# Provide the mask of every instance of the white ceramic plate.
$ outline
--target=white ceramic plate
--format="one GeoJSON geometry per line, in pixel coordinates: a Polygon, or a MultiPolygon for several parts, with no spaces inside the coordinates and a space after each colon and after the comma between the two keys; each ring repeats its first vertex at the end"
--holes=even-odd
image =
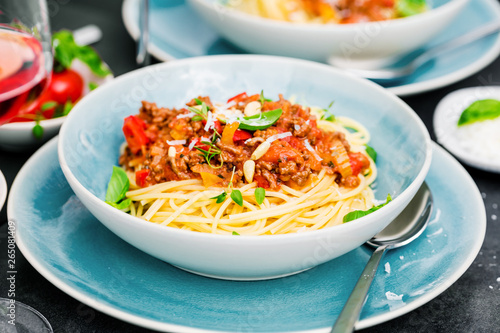
{"type": "MultiPolygon", "coordinates": [[[[36,138],[33,134],[32,130],[36,124],[34,121],[26,122],[18,122],[5,124],[0,127],[0,148],[5,150],[14,151],[18,151],[33,148],[40,146],[58,133],[59,129],[66,118],[65,116],[58,118],[43,120],[40,123],[44,130],[42,138],[36,138]]],[[[109,75],[103,78],[95,75],[89,68],[89,67],[77,59],[72,62],[71,70],[72,69],[80,74],[84,82],[84,89],[82,97],[90,92],[89,85],[90,82],[96,83],[99,86],[113,79],[113,75],[109,75]]]]}
{"type": "MultiPolygon", "coordinates": [[[[76,299],[102,312],[133,324],[160,331],[176,332],[290,332],[327,333],[338,315],[371,254],[371,249],[360,247],[343,256],[299,274],[284,278],[252,282],[230,281],[208,278],[186,272],[146,254],[123,241],[98,222],[75,196],[65,179],[57,159],[57,139],[53,139],[34,154],[18,174],[12,187],[8,207],[8,217],[17,221],[16,241],[20,250],[35,269],[57,287],[76,299]]],[[[433,215],[428,227],[420,237],[407,246],[389,251],[383,259],[356,327],[362,329],[396,318],[413,310],[432,300],[452,285],[468,268],[477,256],[484,239],[486,227],[486,215],[482,198],[473,180],[460,164],[443,149],[433,143],[433,159],[426,181],[433,193],[435,203],[433,215]],[[404,296],[401,301],[389,301],[386,296],[387,290],[404,296]],[[385,262],[390,262],[391,274],[384,271],[385,262]]]]}
{"type": "Polygon", "coordinates": [[[437,106],[434,115],[434,129],[438,142],[440,143],[463,162],[471,166],[488,171],[500,173],[500,158],[493,159],[484,157],[477,154],[474,150],[468,149],[461,144],[459,140],[457,123],[462,112],[475,101],[485,99],[495,99],[500,100],[500,86],[485,86],[483,87],[477,87],[462,89],[453,92],[444,97],[437,106]]]}
{"type": "MultiPolygon", "coordinates": [[[[243,53],[243,51],[233,46],[224,40],[189,7],[184,0],[151,0],[150,5],[150,25],[151,29],[149,50],[158,60],[166,61],[196,56],[243,53]]],[[[500,33],[480,40],[458,50],[440,55],[435,61],[423,67],[409,77],[402,81],[383,85],[398,96],[408,96],[440,88],[452,84],[478,72],[496,59],[500,53],[500,33]]],[[[456,18],[435,40],[428,44],[425,48],[461,35],[473,29],[489,22],[500,20],[500,6],[497,0],[472,0],[456,18]]],[[[139,37],[138,17],[140,0],[124,0],[122,8],[122,17],[127,30],[134,39],[139,37]]]]}

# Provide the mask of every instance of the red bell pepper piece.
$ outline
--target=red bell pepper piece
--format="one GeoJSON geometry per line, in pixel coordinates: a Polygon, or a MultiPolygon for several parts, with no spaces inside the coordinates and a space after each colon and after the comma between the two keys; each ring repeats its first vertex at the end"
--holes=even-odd
{"type": "Polygon", "coordinates": [[[150,174],[150,170],[148,169],[144,169],[137,171],[135,174],[135,180],[137,185],[141,187],[146,187],[147,183],[146,184],[146,179],[149,175],[150,174]]]}
{"type": "Polygon", "coordinates": [[[227,103],[229,103],[233,101],[237,104],[248,97],[246,92],[243,92],[229,99],[228,99],[227,103]]]}
{"type": "Polygon", "coordinates": [[[233,137],[233,142],[235,143],[239,142],[244,141],[253,137],[254,136],[250,133],[244,130],[237,129],[234,134],[233,137]]]}
{"type": "Polygon", "coordinates": [[[136,116],[131,116],[125,118],[124,123],[123,130],[128,146],[133,154],[137,154],[141,149],[142,146],[146,145],[149,141],[149,139],[144,131],[147,127],[143,120],[136,116]]]}

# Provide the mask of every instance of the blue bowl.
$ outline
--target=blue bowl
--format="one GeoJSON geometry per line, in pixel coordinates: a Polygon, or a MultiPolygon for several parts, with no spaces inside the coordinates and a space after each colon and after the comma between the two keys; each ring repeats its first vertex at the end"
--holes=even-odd
{"type": "Polygon", "coordinates": [[[235,55],[194,58],[151,66],[121,76],[82,99],[71,112],[61,130],[58,150],[61,167],[72,189],[93,215],[118,236],[149,254],[187,270],[209,276],[232,279],[261,279],[287,275],[309,268],[339,256],[359,246],[381,230],[402,211],[417,191],[427,174],[431,160],[430,137],[424,125],[414,111],[397,97],[372,82],[354,77],[328,66],[302,60],[268,56],[235,55]],[[137,113],[142,101],[156,102],[159,106],[181,107],[194,96],[209,95],[214,100],[224,100],[243,91],[259,92],[263,89],[267,97],[276,98],[281,93],[288,98],[294,96],[298,102],[319,106],[327,106],[334,99],[334,114],[351,117],[365,125],[372,135],[371,145],[378,153],[378,177],[374,187],[376,198],[383,201],[389,192],[394,200],[382,209],[365,217],[339,226],[307,233],[254,237],[248,236],[236,237],[198,233],[160,226],[131,216],[113,208],[103,201],[113,165],[118,165],[119,147],[125,141],[121,129],[124,117],[137,113]]]}

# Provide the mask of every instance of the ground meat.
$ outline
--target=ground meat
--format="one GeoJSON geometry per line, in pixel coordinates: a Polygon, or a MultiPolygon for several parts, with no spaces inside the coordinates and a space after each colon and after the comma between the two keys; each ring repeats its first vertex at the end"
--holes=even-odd
{"type": "MultiPolygon", "coordinates": [[[[316,175],[324,168],[329,175],[335,175],[344,186],[353,187],[360,183],[357,176],[338,178],[339,172],[333,163],[332,152],[333,147],[341,142],[346,152],[350,154],[350,146],[342,132],[326,132],[317,127],[316,118],[310,114],[310,110],[297,104],[292,104],[281,96],[278,101],[266,101],[262,106],[262,112],[278,109],[282,109],[282,115],[275,124],[267,128],[246,132],[243,140],[231,144],[222,142],[221,137],[224,133],[225,123],[216,119],[210,126],[206,126],[207,115],[192,118],[189,108],[204,102],[213,115],[216,112],[210,98],[201,96],[188,102],[185,108],[178,109],[161,108],[154,103],[144,102],[137,116],[145,125],[136,131],[143,131],[143,143],[140,150],[133,154],[128,147],[120,157],[119,163],[132,171],[148,169],[149,173],[145,181],[146,186],[168,181],[197,178],[201,179],[201,172],[207,172],[218,176],[222,180],[217,184],[227,186],[232,178],[232,186],[243,186],[245,182],[243,167],[252,154],[264,141],[277,134],[291,132],[293,136],[286,136],[273,142],[270,149],[257,159],[254,172],[259,186],[278,190],[281,183],[302,186],[306,184],[311,175],[316,175]],[[311,145],[318,155],[312,154],[305,146],[311,145]],[[172,147],[175,147],[175,156],[169,155],[172,147]],[[315,159],[319,155],[321,159],[315,159]]],[[[261,100],[259,95],[254,95],[241,99],[235,108],[243,112],[249,102],[261,100]]]]}

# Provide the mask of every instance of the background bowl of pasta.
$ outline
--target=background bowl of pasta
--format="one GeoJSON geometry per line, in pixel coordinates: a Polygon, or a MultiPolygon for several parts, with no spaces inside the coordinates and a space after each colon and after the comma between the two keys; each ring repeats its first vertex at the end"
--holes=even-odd
{"type": "MultiPolygon", "coordinates": [[[[61,130],[58,151],[61,168],[76,195],[95,217],[114,233],[132,245],[155,257],[186,270],[212,277],[240,280],[266,279],[292,274],[315,266],[355,249],[381,230],[402,211],[415,194],[426,176],[431,160],[430,136],[419,117],[401,100],[374,83],[348,75],[329,66],[303,60],[270,56],[232,55],[194,58],[151,66],[123,75],[81,100],[70,113],[61,130]],[[233,96],[242,99],[242,92],[255,93],[264,106],[274,104],[280,94],[304,106],[318,106],[320,111],[330,105],[336,120],[349,118],[357,123],[346,122],[347,138],[358,133],[349,128],[356,127],[377,153],[376,180],[364,189],[373,194],[375,203],[384,206],[372,213],[345,223],[335,207],[355,207],[364,200],[360,197],[347,202],[335,196],[350,192],[326,176],[312,177],[311,188],[321,183],[326,186],[315,193],[295,191],[282,184],[280,189],[266,189],[264,203],[256,204],[259,181],[237,183],[233,167],[233,189],[222,176],[223,187],[201,187],[201,179],[165,182],[128,191],[148,191],[152,188],[179,186],[175,192],[154,192],[158,198],[138,197],[135,203],[109,205],[108,186],[123,153],[121,148],[126,141],[131,151],[131,141],[125,140],[123,128],[138,113],[143,101],[154,102],[159,107],[178,108],[184,112],[165,125],[168,131],[182,130],[181,121],[201,122],[196,116],[202,116],[205,102],[198,100],[189,109],[185,104],[199,96],[209,96],[214,101],[225,101],[233,96]],[[279,234],[268,227],[262,235],[245,235],[241,230],[258,230],[264,210],[270,222],[285,217],[289,233],[279,234]],[[231,205],[229,212],[218,221],[222,228],[211,234],[213,223],[204,221],[224,205],[231,205]],[[185,224],[192,223],[193,228],[208,228],[208,233],[174,228],[174,217],[185,224]],[[159,205],[160,220],[145,218],[153,205],[159,205]],[[304,221],[320,219],[326,218],[324,228],[314,228],[304,221]],[[246,215],[244,223],[238,223],[231,229],[231,218],[246,215]],[[241,190],[245,206],[237,206],[236,190],[241,190]],[[327,202],[325,195],[336,197],[339,203],[327,202]],[[289,201],[282,205],[275,202],[282,197],[289,201]],[[311,201],[319,211],[312,214],[311,201]],[[139,214],[141,204],[150,205],[139,214]],[[384,205],[389,194],[393,200],[384,205]],[[337,225],[327,226],[336,219],[337,225]],[[135,205],[132,212],[129,205],[135,205]]],[[[168,145],[168,159],[185,158],[178,153],[188,154],[190,139],[159,142],[168,145]]],[[[242,118],[241,123],[251,119],[253,126],[269,119],[275,110],[254,117],[242,118]]],[[[312,118],[307,123],[332,122],[333,116],[324,119],[312,118]]],[[[190,154],[203,156],[198,165],[205,165],[207,155],[193,150],[190,154]]],[[[240,124],[228,120],[222,132],[222,141],[230,124],[240,124]]],[[[150,109],[159,117],[164,110],[155,106],[150,109]]],[[[289,152],[282,151],[278,158],[287,159],[289,152]]],[[[291,134],[281,133],[278,137],[285,141],[291,134]]],[[[211,114],[204,126],[212,122],[215,108],[211,114]]],[[[140,182],[137,174],[130,187],[140,182]]],[[[309,149],[314,144],[302,140],[309,149]]],[[[143,145],[134,152],[142,154],[143,145]]],[[[372,177],[366,172],[360,179],[372,177]]],[[[218,163],[214,157],[212,163],[216,168],[218,163]]],[[[352,140],[351,150],[358,144],[352,140]]],[[[129,154],[127,158],[129,162],[135,159],[129,154]]],[[[298,131],[302,128],[295,124],[294,128],[298,131]]],[[[131,136],[138,138],[140,131],[131,136]]],[[[219,140],[214,133],[212,140],[219,140]]],[[[365,153],[364,145],[359,152],[365,153]]],[[[228,103],[234,105],[234,99],[228,103]]]]}
{"type": "Polygon", "coordinates": [[[359,2],[352,1],[266,0],[187,0],[200,16],[218,31],[223,37],[244,50],[252,53],[288,56],[323,62],[347,60],[359,65],[370,66],[380,65],[394,57],[417,49],[428,42],[449,24],[469,0],[399,0],[359,2]],[[354,10],[348,7],[360,2],[362,7],[375,3],[375,8],[354,10]],[[347,7],[338,9],[339,3],[347,7]],[[367,14],[376,11],[376,14],[367,14]]]}

